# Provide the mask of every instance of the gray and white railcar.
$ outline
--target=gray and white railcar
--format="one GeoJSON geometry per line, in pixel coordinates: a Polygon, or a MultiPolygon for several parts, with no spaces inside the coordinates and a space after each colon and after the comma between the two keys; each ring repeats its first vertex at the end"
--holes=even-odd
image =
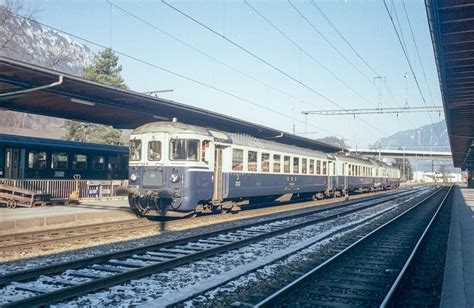
{"type": "Polygon", "coordinates": [[[370,190],[373,186],[368,179],[372,176],[368,167],[374,168],[372,162],[338,155],[328,155],[321,152],[259,139],[244,135],[233,134],[176,122],[159,122],[143,125],[132,132],[130,144],[129,197],[130,206],[142,215],[151,210],[156,210],[161,213],[173,213],[208,212],[223,208],[238,209],[241,205],[256,202],[275,200],[283,201],[300,198],[322,198],[328,195],[340,194],[347,191],[370,190]],[[359,174],[363,171],[364,176],[359,174]]]}

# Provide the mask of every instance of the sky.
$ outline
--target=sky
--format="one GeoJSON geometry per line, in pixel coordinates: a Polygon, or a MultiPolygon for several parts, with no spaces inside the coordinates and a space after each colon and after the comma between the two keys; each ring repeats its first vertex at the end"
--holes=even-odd
{"type": "Polygon", "coordinates": [[[246,2],[225,0],[207,1],[166,1],[190,17],[184,16],[161,1],[77,0],[36,0],[31,2],[38,8],[36,20],[86,39],[91,42],[77,40],[97,52],[103,49],[89,42],[113,48],[119,53],[123,78],[132,90],[140,92],[170,89],[174,91],[159,94],[164,98],[199,107],[307,137],[320,138],[331,135],[341,137],[352,147],[364,148],[395,132],[437,122],[443,119],[443,114],[432,113],[430,118],[427,113],[339,116],[302,115],[301,111],[386,107],[404,107],[406,99],[409,106],[425,106],[421,94],[429,106],[441,106],[439,85],[425,8],[423,0],[385,0],[400,32],[421,89],[420,94],[382,0],[314,0],[315,6],[310,0],[272,1],[250,0],[246,2]],[[324,17],[321,10],[360,56],[362,61],[324,17]],[[415,40],[420,55],[419,59],[414,45],[415,40]],[[410,30],[408,19],[412,25],[413,37],[410,30]],[[404,10],[403,3],[406,7],[408,18],[404,10]]]}

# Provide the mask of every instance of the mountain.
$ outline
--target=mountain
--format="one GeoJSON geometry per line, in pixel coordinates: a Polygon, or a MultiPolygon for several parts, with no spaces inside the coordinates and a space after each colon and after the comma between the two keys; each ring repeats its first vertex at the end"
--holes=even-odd
{"type": "Polygon", "coordinates": [[[422,150],[431,151],[450,151],[447,129],[445,120],[432,124],[419,127],[419,128],[401,131],[391,136],[379,139],[371,148],[380,149],[407,149],[424,151],[422,150]]]}
{"type": "MultiPolygon", "coordinates": [[[[377,149],[401,149],[425,151],[450,151],[450,147],[449,142],[446,124],[444,120],[439,122],[414,129],[406,130],[398,132],[388,137],[380,139],[371,147],[377,149]]],[[[459,172],[459,168],[453,168],[452,161],[430,160],[417,160],[411,159],[410,162],[415,171],[421,171],[430,172],[434,170],[438,170],[443,169],[449,172],[459,172]]]]}
{"type": "MultiPolygon", "coordinates": [[[[43,27],[36,22],[16,17],[4,10],[0,10],[0,56],[8,57],[14,59],[49,68],[78,76],[82,75],[83,69],[91,63],[95,55],[89,48],[56,31],[43,27]]],[[[59,138],[65,134],[64,124],[64,120],[55,118],[41,116],[2,110],[0,112],[0,133],[17,134],[32,136],[54,138],[59,138]]]]}

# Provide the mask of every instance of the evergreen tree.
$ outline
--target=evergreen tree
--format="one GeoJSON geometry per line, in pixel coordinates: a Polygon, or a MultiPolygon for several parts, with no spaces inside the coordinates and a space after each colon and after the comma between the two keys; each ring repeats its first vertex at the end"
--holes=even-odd
{"type": "Polygon", "coordinates": [[[400,171],[401,180],[403,181],[407,181],[413,179],[413,166],[412,168],[411,163],[409,159],[396,158],[394,163],[393,166],[398,168],[400,171]],[[405,171],[404,175],[403,171],[405,171]]]}
{"type": "MultiPolygon", "coordinates": [[[[120,74],[122,70],[122,66],[118,64],[118,56],[109,48],[108,48],[98,54],[95,62],[84,70],[83,77],[89,80],[123,89],[128,89],[123,79],[120,74]]],[[[69,140],[98,143],[115,144],[120,144],[121,138],[121,131],[111,127],[97,124],[80,122],[69,120],[65,121],[65,127],[67,130],[67,134],[62,138],[69,140]]]]}

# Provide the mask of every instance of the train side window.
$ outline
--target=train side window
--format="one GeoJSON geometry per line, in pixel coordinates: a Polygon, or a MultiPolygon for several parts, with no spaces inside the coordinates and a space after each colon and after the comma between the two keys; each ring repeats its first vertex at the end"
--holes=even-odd
{"type": "Polygon", "coordinates": [[[199,159],[199,153],[200,141],[193,139],[170,139],[170,160],[177,160],[198,161],[199,159]]]}
{"type": "Polygon", "coordinates": [[[269,172],[270,170],[270,154],[268,153],[262,153],[261,156],[261,168],[262,172],[269,172]]]}
{"type": "Polygon", "coordinates": [[[130,140],[130,155],[129,157],[130,161],[139,161],[141,160],[142,152],[142,141],[139,139],[132,139],[134,140],[130,140]]]}
{"type": "Polygon", "coordinates": [[[281,155],[274,154],[273,157],[273,172],[276,173],[280,173],[281,171],[281,155]]]}
{"type": "Polygon", "coordinates": [[[310,174],[314,174],[315,169],[314,166],[315,168],[314,164],[314,160],[312,159],[310,159],[309,162],[309,172],[310,174]]]}
{"type": "Polygon", "coordinates": [[[75,154],[73,158],[72,167],[72,169],[77,170],[86,170],[87,168],[87,156],[82,154],[75,154]]]}
{"type": "Polygon", "coordinates": [[[243,171],[243,153],[244,151],[240,149],[235,149],[234,147],[232,157],[232,170],[235,171],[243,171]]]}
{"type": "Polygon", "coordinates": [[[302,158],[302,159],[301,163],[302,167],[301,173],[303,174],[307,174],[307,160],[306,158],[302,158]]]}
{"type": "Polygon", "coordinates": [[[317,160],[316,167],[316,174],[319,175],[321,174],[321,161],[317,160]]]}
{"type": "Polygon", "coordinates": [[[92,170],[97,171],[104,170],[105,168],[105,157],[103,156],[94,156],[92,160],[92,170]]]}
{"type": "Polygon", "coordinates": [[[33,169],[46,169],[47,165],[47,153],[45,152],[36,152],[30,151],[28,154],[28,168],[33,169]]]}
{"type": "Polygon", "coordinates": [[[284,156],[284,173],[289,173],[291,172],[290,165],[291,160],[290,156],[284,156]]]}
{"type": "Polygon", "coordinates": [[[293,172],[294,174],[298,174],[299,172],[299,158],[297,157],[293,157],[293,172]]]}
{"type": "Polygon", "coordinates": [[[115,171],[120,170],[121,164],[120,159],[118,155],[108,156],[108,167],[109,171],[115,171]]]}
{"type": "Polygon", "coordinates": [[[251,172],[256,172],[257,170],[257,152],[253,151],[248,151],[248,171],[251,172]]]}
{"type": "Polygon", "coordinates": [[[323,175],[327,175],[327,163],[328,162],[324,161],[322,163],[322,171],[323,175]]]}
{"type": "Polygon", "coordinates": [[[161,159],[161,141],[149,141],[148,144],[148,160],[151,161],[160,161],[161,159]]]}
{"type": "Polygon", "coordinates": [[[52,154],[51,169],[62,170],[67,169],[68,167],[68,154],[66,153],[54,153],[52,154]]]}

